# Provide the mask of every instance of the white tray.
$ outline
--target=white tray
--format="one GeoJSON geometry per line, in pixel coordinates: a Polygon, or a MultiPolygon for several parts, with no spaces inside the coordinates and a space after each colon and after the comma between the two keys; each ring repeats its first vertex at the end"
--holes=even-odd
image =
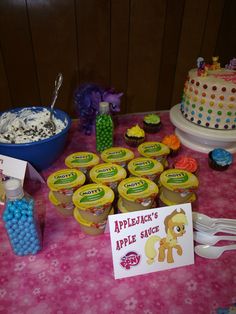
{"type": "Polygon", "coordinates": [[[218,147],[223,148],[227,150],[232,153],[236,152],[236,130],[218,130],[205,128],[196,124],[192,123],[184,118],[180,110],[180,103],[171,108],[170,113],[170,119],[173,124],[176,128],[175,131],[176,135],[180,138],[182,144],[194,150],[202,152],[207,153],[213,149],[218,147]]]}

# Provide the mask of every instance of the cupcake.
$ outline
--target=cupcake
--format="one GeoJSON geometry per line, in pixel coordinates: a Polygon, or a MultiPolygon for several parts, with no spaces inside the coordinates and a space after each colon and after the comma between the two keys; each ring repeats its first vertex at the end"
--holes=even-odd
{"type": "Polygon", "coordinates": [[[232,163],[233,162],[233,158],[232,154],[224,149],[220,148],[217,148],[209,152],[208,157],[209,166],[213,169],[215,170],[222,171],[226,170],[232,163]]]}
{"type": "Polygon", "coordinates": [[[180,148],[180,141],[178,137],[174,134],[170,134],[172,135],[168,135],[163,138],[162,143],[169,147],[170,151],[170,155],[174,156],[175,155],[177,154],[180,148]]]}
{"type": "Polygon", "coordinates": [[[125,138],[126,144],[133,147],[137,147],[139,145],[144,142],[145,138],[145,131],[141,128],[140,128],[138,124],[134,126],[127,130],[125,134],[125,138]]]}
{"type": "Polygon", "coordinates": [[[145,131],[145,132],[150,133],[155,133],[159,131],[161,126],[161,124],[160,117],[156,114],[149,114],[145,116],[143,122],[143,127],[145,131]]]}
{"type": "Polygon", "coordinates": [[[185,170],[194,174],[196,174],[198,167],[198,165],[197,160],[191,157],[185,156],[181,156],[174,161],[173,168],[178,169],[185,170]]]}

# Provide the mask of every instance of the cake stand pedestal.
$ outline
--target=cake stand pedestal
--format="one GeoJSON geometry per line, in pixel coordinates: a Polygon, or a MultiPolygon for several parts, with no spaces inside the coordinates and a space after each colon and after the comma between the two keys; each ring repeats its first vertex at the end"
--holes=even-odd
{"type": "Polygon", "coordinates": [[[232,153],[236,152],[236,130],[218,130],[205,128],[201,126],[192,123],[184,118],[180,110],[180,103],[171,108],[170,113],[170,119],[174,126],[176,127],[175,132],[179,138],[182,144],[196,151],[207,153],[212,150],[216,148],[223,148],[232,153]]]}

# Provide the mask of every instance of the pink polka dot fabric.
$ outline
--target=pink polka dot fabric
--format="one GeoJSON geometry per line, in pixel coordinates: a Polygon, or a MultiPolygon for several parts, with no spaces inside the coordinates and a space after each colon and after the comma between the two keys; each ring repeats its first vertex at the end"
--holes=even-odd
{"type": "MultiPolygon", "coordinates": [[[[40,214],[43,231],[43,250],[35,256],[18,257],[13,254],[1,218],[0,228],[0,314],[92,314],[97,313],[108,314],[117,313],[154,314],[158,313],[171,314],[184,314],[195,313],[199,314],[222,313],[236,302],[236,251],[225,252],[218,260],[205,259],[195,255],[195,265],[118,280],[114,280],[110,238],[109,233],[98,236],[90,236],[83,233],[73,217],[61,217],[48,199],[48,186],[29,183],[26,187],[34,197],[40,214]]],[[[221,217],[236,218],[236,161],[225,172],[218,172],[210,169],[208,165],[207,154],[196,152],[182,146],[177,156],[168,160],[170,167],[178,156],[187,155],[196,158],[199,165],[198,176],[200,184],[197,194],[198,198],[192,208],[213,217],[221,217]]],[[[65,167],[64,160],[71,153],[81,151],[90,151],[96,153],[95,146],[95,135],[85,136],[78,131],[78,121],[74,121],[70,134],[67,147],[63,154],[50,168],[43,172],[45,178],[54,171],[65,167]]],[[[143,114],[134,114],[115,117],[115,146],[127,147],[123,137],[126,129],[138,123],[142,127],[143,114]]],[[[162,127],[157,134],[147,134],[146,141],[161,141],[163,137],[174,132],[174,128],[170,122],[168,112],[160,112],[162,127]]],[[[137,149],[133,148],[135,156],[139,155],[137,149]]],[[[1,207],[0,212],[2,217],[3,208],[1,207]]],[[[226,243],[217,243],[221,245],[226,243]]]]}

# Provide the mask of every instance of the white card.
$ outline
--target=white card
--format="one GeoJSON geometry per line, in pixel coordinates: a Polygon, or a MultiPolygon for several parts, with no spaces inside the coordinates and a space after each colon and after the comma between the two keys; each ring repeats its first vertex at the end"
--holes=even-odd
{"type": "Polygon", "coordinates": [[[4,203],[4,190],[1,182],[1,178],[4,177],[12,177],[21,180],[23,186],[26,175],[30,180],[36,180],[42,182],[40,183],[45,183],[45,181],[43,178],[30,163],[27,162],[22,160],[10,157],[4,155],[0,155],[0,203],[4,203]]]}
{"type": "Polygon", "coordinates": [[[191,203],[184,204],[126,213],[109,216],[109,224],[112,252],[114,272],[115,279],[133,276],[148,273],[170,269],[182,266],[189,265],[194,263],[194,254],[193,235],[192,216],[191,203]]]}

